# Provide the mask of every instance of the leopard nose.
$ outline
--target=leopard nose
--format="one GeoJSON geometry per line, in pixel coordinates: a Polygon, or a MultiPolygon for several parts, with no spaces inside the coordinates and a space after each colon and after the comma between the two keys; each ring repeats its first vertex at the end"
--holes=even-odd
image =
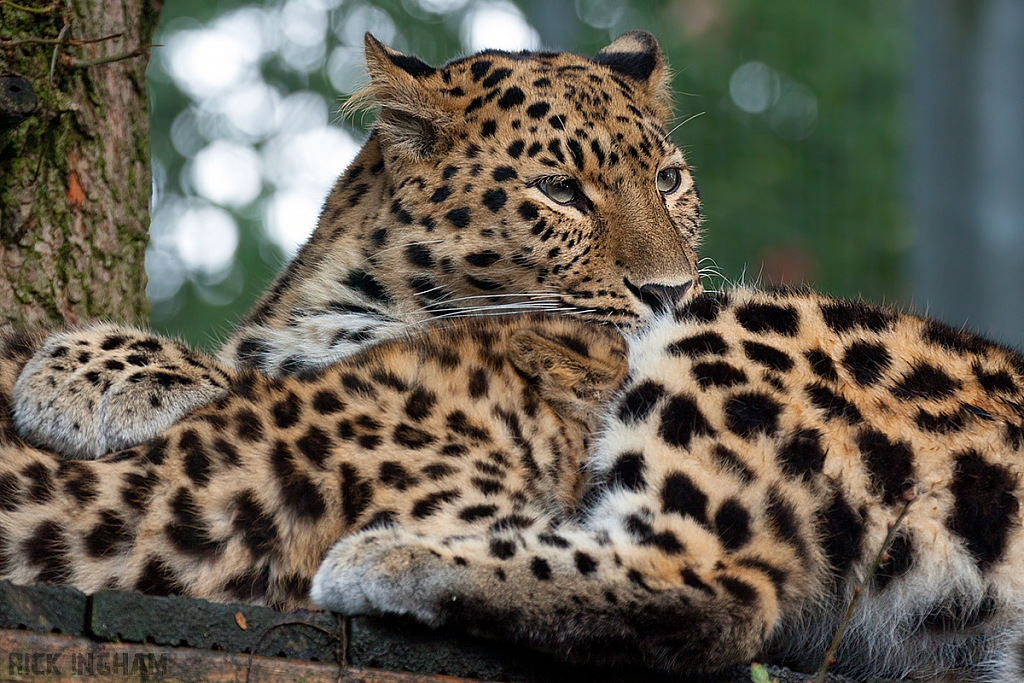
{"type": "Polygon", "coordinates": [[[646,284],[637,288],[637,295],[644,304],[658,314],[667,309],[673,309],[686,300],[693,287],[693,280],[678,285],[646,284]]]}

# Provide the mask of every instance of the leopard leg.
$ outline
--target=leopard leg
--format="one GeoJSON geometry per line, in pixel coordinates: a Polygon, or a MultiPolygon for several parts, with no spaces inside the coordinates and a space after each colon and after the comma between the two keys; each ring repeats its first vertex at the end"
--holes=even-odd
{"type": "Polygon", "coordinates": [[[140,444],[151,438],[186,414],[223,396],[229,383],[228,373],[212,359],[179,343],[128,327],[102,323],[81,329],[53,333],[47,337],[24,366],[13,388],[11,401],[15,430],[29,442],[71,458],[91,459],[112,451],[140,444]]]}
{"type": "MultiPolygon", "coordinates": [[[[876,576],[867,580],[874,554],[848,555],[856,515],[828,477],[796,482],[756,477],[712,439],[703,439],[681,457],[649,458],[661,447],[648,441],[646,450],[626,450],[591,466],[598,472],[581,521],[553,524],[543,518],[517,528],[495,526],[457,536],[413,526],[372,529],[342,539],[329,551],[312,584],[311,597],[316,605],[350,615],[373,613],[408,615],[432,626],[449,624],[593,663],[637,663],[668,672],[711,671],[773,653],[812,669],[818,665],[854,592],[862,597],[837,651],[837,669],[859,678],[917,676],[928,677],[956,669],[965,671],[965,680],[1018,681],[1024,607],[1018,590],[998,582],[999,571],[1018,572],[1010,561],[983,574],[957,546],[944,544],[931,551],[915,550],[909,539],[936,533],[930,516],[908,517],[876,576]]],[[[865,531],[865,548],[878,547],[899,513],[891,508],[865,531]]]]}
{"type": "Polygon", "coordinates": [[[403,528],[369,530],[343,539],[330,550],[313,581],[311,597],[318,606],[350,615],[377,613],[409,615],[431,626],[453,624],[479,634],[517,641],[576,660],[594,663],[638,663],[668,671],[708,671],[754,658],[762,649],[780,617],[780,601],[771,577],[753,563],[724,562],[711,543],[687,545],[680,537],[650,515],[615,528],[598,529],[555,527],[541,523],[528,529],[455,537],[422,536],[403,528]]]}

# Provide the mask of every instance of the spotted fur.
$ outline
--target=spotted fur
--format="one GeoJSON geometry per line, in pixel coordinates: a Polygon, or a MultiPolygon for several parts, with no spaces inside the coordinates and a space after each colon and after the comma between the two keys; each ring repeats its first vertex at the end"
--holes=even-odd
{"type": "MultiPolygon", "coordinates": [[[[398,524],[436,535],[461,524],[473,529],[531,524],[542,509],[547,516],[565,516],[579,497],[581,461],[603,405],[621,382],[625,372],[625,344],[616,332],[567,319],[522,316],[503,320],[488,318],[442,324],[398,342],[384,343],[313,375],[275,379],[250,371],[224,371],[227,392],[210,406],[198,409],[145,444],[90,462],[62,459],[23,443],[9,427],[0,431],[0,578],[20,583],[48,582],[73,585],[88,593],[104,588],[134,589],[155,595],[178,594],[223,601],[265,604],[284,609],[310,608],[309,582],[331,543],[359,529],[398,524]]],[[[25,356],[10,339],[2,355],[9,363],[25,356]]]]}
{"type": "Polygon", "coordinates": [[[864,581],[889,529],[911,500],[882,565],[867,584],[838,654],[837,669],[855,676],[953,675],[953,680],[1017,682],[1024,674],[1024,539],[1020,508],[1024,447],[1024,355],[940,323],[873,306],[812,294],[741,290],[720,295],[704,295],[630,339],[629,378],[607,409],[603,433],[588,461],[590,485],[576,517],[540,516],[530,525],[492,527],[474,535],[459,527],[431,537],[405,526],[368,530],[345,538],[330,551],[311,588],[315,603],[348,614],[375,612],[410,614],[429,624],[457,624],[489,635],[523,641],[585,661],[638,661],[666,671],[708,671],[761,656],[815,669],[855,588],[864,581]]]}
{"type": "Polygon", "coordinates": [[[179,343],[124,326],[100,323],[77,330],[56,332],[48,336],[21,370],[13,387],[13,423],[19,434],[30,442],[41,444],[67,457],[90,459],[144,442],[196,408],[208,404],[221,397],[227,389],[228,377],[216,361],[179,343]]]}
{"type": "Polygon", "coordinates": [[[408,325],[445,317],[549,311],[630,327],[649,319],[654,309],[698,286],[695,250],[701,221],[698,196],[685,159],[665,128],[670,117],[667,68],[658,45],[648,33],[630,31],[591,60],[564,53],[487,51],[434,68],[366,37],[366,59],[372,82],[349,107],[376,106],[381,109],[375,131],[329,195],[316,232],[231,337],[219,356],[227,366],[250,365],[274,376],[327,365],[373,341],[398,334],[408,325]],[[544,180],[570,179],[580,190],[577,201],[560,205],[539,189],[544,180]],[[681,183],[669,193],[658,192],[656,177],[664,169],[679,169],[681,183]]]}

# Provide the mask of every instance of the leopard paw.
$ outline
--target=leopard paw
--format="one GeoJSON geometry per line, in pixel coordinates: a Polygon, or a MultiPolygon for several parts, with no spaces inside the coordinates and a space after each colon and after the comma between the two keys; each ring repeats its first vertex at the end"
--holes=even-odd
{"type": "Polygon", "coordinates": [[[228,377],[215,362],[178,343],[129,328],[107,324],[99,324],[84,329],[52,333],[24,366],[13,389],[12,402],[15,430],[27,441],[70,458],[93,459],[110,452],[140,444],[154,437],[186,414],[221,397],[227,391],[228,377]]]}
{"type": "Polygon", "coordinates": [[[445,605],[460,599],[462,582],[458,565],[432,547],[427,539],[399,529],[370,530],[344,538],[331,548],[313,579],[310,598],[319,607],[351,616],[371,613],[409,615],[428,625],[437,626],[444,622],[445,605]]]}

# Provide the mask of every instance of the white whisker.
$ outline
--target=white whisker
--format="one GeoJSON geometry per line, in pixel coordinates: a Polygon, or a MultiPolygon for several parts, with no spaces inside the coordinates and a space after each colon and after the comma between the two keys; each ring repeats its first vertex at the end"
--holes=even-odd
{"type": "Polygon", "coordinates": [[[703,111],[689,117],[681,122],[675,126],[669,131],[669,135],[675,134],[673,133],[687,123],[707,113],[703,111]]]}
{"type": "Polygon", "coordinates": [[[456,315],[461,312],[497,311],[510,310],[549,310],[558,305],[557,302],[546,302],[542,303],[504,304],[489,306],[484,306],[461,308],[452,309],[440,315],[456,315]]]}
{"type": "MultiPolygon", "coordinates": [[[[495,311],[472,312],[460,311],[454,313],[432,317],[429,321],[443,320],[441,319],[463,318],[488,317],[494,316],[513,315],[525,312],[520,310],[495,311]]],[[[571,309],[552,308],[544,309],[544,312],[548,312],[555,313],[569,310],[571,309]]]]}
{"type": "Polygon", "coordinates": [[[425,290],[414,292],[414,296],[420,296],[424,295],[440,290],[444,290],[444,285],[439,285],[425,290]]]}
{"type": "Polygon", "coordinates": [[[483,299],[506,298],[550,298],[558,295],[553,292],[528,292],[526,293],[494,294],[492,295],[471,295],[447,299],[442,303],[449,304],[464,301],[483,299]]]}

